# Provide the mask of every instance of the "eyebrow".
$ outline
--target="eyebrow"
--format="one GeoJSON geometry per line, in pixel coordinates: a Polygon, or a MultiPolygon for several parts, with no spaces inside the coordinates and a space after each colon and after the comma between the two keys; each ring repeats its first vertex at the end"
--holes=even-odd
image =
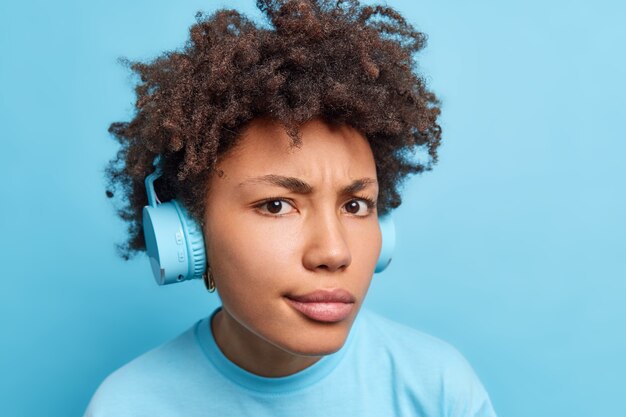
{"type": "MultiPolygon", "coordinates": [[[[271,174],[262,176],[251,178],[244,181],[238,185],[239,187],[247,184],[254,183],[268,184],[285,188],[292,192],[299,194],[309,194],[313,192],[313,187],[304,181],[298,178],[271,174]]],[[[377,180],[370,178],[362,178],[355,180],[341,190],[341,194],[352,194],[360,191],[367,187],[370,184],[376,184],[377,180]]]]}

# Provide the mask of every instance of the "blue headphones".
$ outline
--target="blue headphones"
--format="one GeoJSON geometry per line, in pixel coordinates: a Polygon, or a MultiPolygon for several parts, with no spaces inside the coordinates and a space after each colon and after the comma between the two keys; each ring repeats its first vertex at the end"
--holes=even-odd
{"type": "MultiPolygon", "coordinates": [[[[146,177],[145,182],[148,200],[148,205],[143,207],[142,220],[146,246],[146,250],[156,282],[160,285],[169,284],[194,279],[202,279],[207,264],[206,255],[202,230],[183,206],[176,199],[166,202],[161,202],[158,198],[154,189],[154,181],[162,174],[158,165],[160,157],[156,156],[153,164],[156,168],[154,172],[146,177]]],[[[391,215],[378,218],[382,236],[382,247],[376,266],[375,273],[382,272],[391,261],[393,251],[395,244],[395,228],[391,215]]]]}

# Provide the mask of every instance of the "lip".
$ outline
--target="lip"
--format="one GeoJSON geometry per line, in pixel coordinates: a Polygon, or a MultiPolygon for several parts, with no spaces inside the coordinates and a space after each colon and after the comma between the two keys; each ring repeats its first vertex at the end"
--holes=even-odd
{"type": "Polygon", "coordinates": [[[356,299],[351,293],[343,289],[335,289],[333,290],[319,290],[303,295],[289,295],[285,297],[288,303],[295,309],[311,319],[316,321],[325,322],[337,322],[343,320],[348,317],[352,310],[356,299]]]}
{"type": "Polygon", "coordinates": [[[287,295],[286,297],[292,300],[305,303],[312,302],[344,303],[354,303],[356,300],[354,296],[346,290],[338,288],[339,289],[325,290],[318,290],[302,295],[287,295]]]}

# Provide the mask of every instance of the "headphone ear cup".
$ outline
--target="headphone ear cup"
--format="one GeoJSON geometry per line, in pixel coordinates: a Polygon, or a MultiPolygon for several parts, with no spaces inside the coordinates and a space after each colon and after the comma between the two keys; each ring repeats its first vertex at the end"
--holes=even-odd
{"type": "Polygon", "coordinates": [[[201,279],[203,274],[206,270],[207,263],[204,239],[202,229],[195,220],[182,205],[176,199],[171,202],[176,205],[183,227],[185,239],[187,243],[187,247],[189,268],[188,279],[201,279]]]}
{"type": "Polygon", "coordinates": [[[385,216],[379,217],[379,223],[382,239],[381,251],[375,269],[375,273],[379,273],[385,270],[391,261],[395,245],[396,238],[395,233],[395,225],[392,216],[389,214],[385,216]]]}
{"type": "Polygon", "coordinates": [[[153,206],[144,206],[142,214],[142,220],[146,246],[146,250],[156,282],[160,285],[175,283],[191,279],[200,279],[206,268],[206,258],[204,242],[202,231],[195,220],[190,216],[185,208],[176,199],[153,206]]]}

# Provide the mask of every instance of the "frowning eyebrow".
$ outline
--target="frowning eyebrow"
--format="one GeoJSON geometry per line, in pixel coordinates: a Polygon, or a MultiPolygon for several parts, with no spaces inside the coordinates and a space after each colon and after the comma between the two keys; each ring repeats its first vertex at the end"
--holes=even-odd
{"type": "MultiPolygon", "coordinates": [[[[248,179],[238,185],[239,187],[247,184],[254,183],[268,184],[281,187],[298,194],[309,194],[313,192],[313,187],[304,181],[298,178],[271,174],[248,179]]],[[[362,190],[370,184],[376,184],[377,180],[370,178],[362,178],[353,181],[352,183],[344,187],[341,191],[342,194],[353,194],[362,190]]]]}

